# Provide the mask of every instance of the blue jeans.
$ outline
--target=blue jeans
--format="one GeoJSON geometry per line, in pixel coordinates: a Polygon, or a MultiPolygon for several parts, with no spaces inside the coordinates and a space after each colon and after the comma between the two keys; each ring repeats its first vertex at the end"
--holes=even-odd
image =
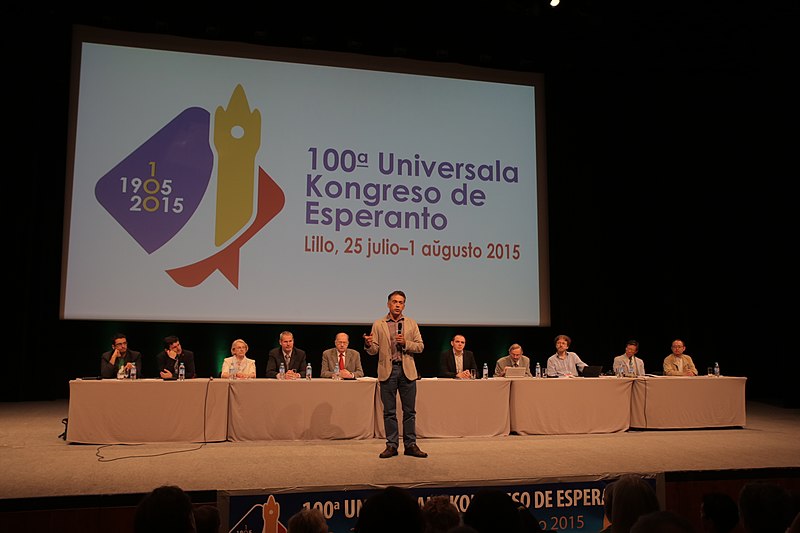
{"type": "Polygon", "coordinates": [[[390,377],[386,380],[380,382],[380,391],[383,408],[383,414],[387,445],[398,448],[398,425],[396,412],[397,394],[399,392],[403,415],[403,443],[405,448],[416,443],[415,421],[416,417],[415,405],[416,393],[416,381],[408,380],[403,371],[401,364],[393,364],[390,377]]]}

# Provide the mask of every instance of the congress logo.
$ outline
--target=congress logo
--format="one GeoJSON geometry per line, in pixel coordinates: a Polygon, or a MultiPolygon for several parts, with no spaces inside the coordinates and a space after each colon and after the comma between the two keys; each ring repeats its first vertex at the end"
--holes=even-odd
{"type": "Polygon", "coordinates": [[[201,260],[187,265],[178,265],[165,271],[178,284],[185,287],[198,286],[217,270],[237,289],[239,282],[239,256],[241,248],[282,210],[286,197],[280,187],[256,161],[261,142],[261,112],[257,109],[251,110],[243,87],[237,84],[226,107],[217,106],[212,127],[210,112],[198,107],[191,107],[182,112],[97,181],[95,188],[95,198],[146,253],[151,254],[175,238],[195,213],[207,192],[214,166],[214,152],[210,144],[212,138],[217,157],[217,174],[215,224],[212,238],[215,252],[201,260]]]}

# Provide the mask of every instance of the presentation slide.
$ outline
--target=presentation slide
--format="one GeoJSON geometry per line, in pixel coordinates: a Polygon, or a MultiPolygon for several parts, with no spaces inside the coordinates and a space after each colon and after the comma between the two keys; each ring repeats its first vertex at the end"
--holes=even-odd
{"type": "Polygon", "coordinates": [[[385,58],[361,58],[369,67],[335,66],[335,54],[317,63],[255,57],[255,45],[246,58],[221,53],[220,43],[195,41],[182,50],[114,43],[114,39],[87,39],[76,30],[63,272],[61,317],[65,319],[262,323],[368,324],[386,312],[387,295],[398,288],[406,293],[408,315],[430,325],[549,325],[544,169],[541,79],[529,74],[530,83],[494,81],[465,73],[440,75],[413,73],[407,60],[401,73],[385,58]]]}

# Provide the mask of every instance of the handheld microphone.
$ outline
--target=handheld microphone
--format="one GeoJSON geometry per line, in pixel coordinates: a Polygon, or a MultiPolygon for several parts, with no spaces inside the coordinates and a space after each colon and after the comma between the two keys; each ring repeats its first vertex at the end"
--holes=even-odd
{"type": "MultiPolygon", "coordinates": [[[[403,322],[398,320],[397,325],[397,335],[402,335],[403,329],[403,322]]],[[[400,348],[401,354],[404,350],[404,346],[398,344],[399,350],[400,348]]]]}

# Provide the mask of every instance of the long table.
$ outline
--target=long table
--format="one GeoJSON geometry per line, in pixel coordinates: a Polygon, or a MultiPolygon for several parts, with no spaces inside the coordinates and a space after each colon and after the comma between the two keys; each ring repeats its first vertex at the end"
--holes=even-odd
{"type": "Polygon", "coordinates": [[[746,425],[745,387],[746,377],[709,376],[671,377],[645,377],[636,379],[633,388],[631,407],[631,428],[652,429],[712,428],[717,427],[741,427],[746,425]]]}
{"type": "MultiPolygon", "coordinates": [[[[71,380],[67,438],[68,442],[102,444],[154,442],[200,442],[278,440],[359,439],[385,438],[378,382],[375,378],[336,381],[318,378],[308,381],[196,379],[179,382],[154,379],[133,380],[71,380]]],[[[657,429],[745,426],[745,377],[683,377],[516,379],[494,378],[483,380],[423,379],[417,382],[417,436],[421,438],[559,434],[609,433],[625,431],[630,428],[657,429]]],[[[402,409],[398,398],[397,410],[399,425],[402,433],[402,409]]]]}
{"type": "Polygon", "coordinates": [[[521,435],[608,433],[626,431],[630,425],[630,414],[632,379],[622,379],[611,377],[585,378],[578,377],[564,378],[516,379],[512,380],[510,403],[511,431],[521,435]]]}
{"type": "Polygon", "coordinates": [[[374,401],[377,381],[373,379],[343,380],[320,379],[289,381],[270,379],[230,380],[230,412],[228,426],[228,438],[232,441],[275,440],[361,439],[374,438],[374,401]]]}
{"type": "MultiPolygon", "coordinates": [[[[509,400],[511,380],[501,379],[473,380],[424,378],[417,382],[416,411],[416,433],[418,438],[446,437],[504,436],[510,433],[509,400]]],[[[375,398],[375,436],[379,438],[385,437],[383,414],[383,406],[378,389],[375,398]]],[[[396,409],[399,433],[402,438],[402,408],[398,394],[396,409]]]]}
{"type": "Polygon", "coordinates": [[[159,379],[125,380],[70,380],[70,394],[66,440],[75,443],[108,444],[124,444],[154,442],[214,442],[227,440],[228,380],[212,380],[199,378],[185,381],[164,381],[159,379]]]}

